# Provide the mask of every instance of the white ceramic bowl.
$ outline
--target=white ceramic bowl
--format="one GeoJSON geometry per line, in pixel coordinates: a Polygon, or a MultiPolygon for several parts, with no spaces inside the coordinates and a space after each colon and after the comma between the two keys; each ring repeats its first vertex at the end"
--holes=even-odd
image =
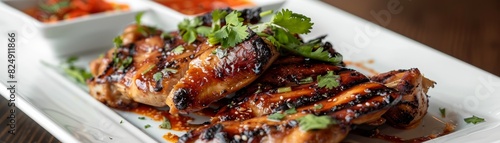
{"type": "MultiPolygon", "coordinates": [[[[151,13],[154,18],[153,19],[147,18],[149,23],[150,20],[154,23],[163,27],[176,27],[177,23],[186,18],[191,18],[197,16],[195,15],[187,15],[179,12],[166,6],[160,4],[152,0],[148,0],[144,2],[148,4],[153,11],[153,13],[151,13]]],[[[268,10],[278,10],[283,5],[286,0],[251,0],[251,2],[255,5],[247,6],[249,5],[244,6],[232,7],[236,9],[253,8],[261,7],[263,11],[268,10]]],[[[166,30],[173,30],[171,29],[163,29],[166,30]]]]}
{"type": "Polygon", "coordinates": [[[129,6],[129,11],[117,11],[98,13],[69,20],[58,21],[57,23],[43,23],[24,13],[22,10],[36,6],[39,0],[21,0],[19,1],[6,1],[0,2],[0,16],[3,23],[9,23],[9,21],[18,21],[14,23],[25,23],[22,25],[13,25],[18,32],[23,31],[35,30],[27,33],[30,33],[28,40],[31,46],[37,46],[41,44],[48,44],[49,49],[43,49],[51,51],[46,53],[50,53],[56,56],[74,55],[83,52],[91,51],[101,48],[109,48],[112,44],[112,39],[129,24],[134,21],[134,16],[139,12],[148,10],[147,5],[140,1],[132,0],[113,0],[113,2],[125,4],[129,6]]]}

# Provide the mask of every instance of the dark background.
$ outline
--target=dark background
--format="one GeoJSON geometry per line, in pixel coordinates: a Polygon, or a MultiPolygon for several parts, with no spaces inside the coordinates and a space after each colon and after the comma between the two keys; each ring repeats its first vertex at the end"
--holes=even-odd
{"type": "MultiPolygon", "coordinates": [[[[427,0],[392,0],[394,2],[400,2],[400,6],[404,9],[398,14],[392,14],[390,22],[385,27],[424,44],[471,64],[496,75],[500,77],[500,67],[497,65],[500,60],[500,1],[465,1],[443,0],[439,1],[427,0]]],[[[52,142],[60,142],[22,112],[17,114],[17,135],[14,136],[7,133],[9,128],[5,127],[7,120],[5,120],[8,114],[1,115],[0,130],[0,142],[41,142],[45,143],[52,142]]],[[[388,10],[387,5],[391,0],[322,0],[325,2],[370,21],[379,24],[376,20],[370,13],[372,11],[388,10]]],[[[4,98],[0,98],[0,113],[6,113],[7,109],[7,102],[4,98]]]]}

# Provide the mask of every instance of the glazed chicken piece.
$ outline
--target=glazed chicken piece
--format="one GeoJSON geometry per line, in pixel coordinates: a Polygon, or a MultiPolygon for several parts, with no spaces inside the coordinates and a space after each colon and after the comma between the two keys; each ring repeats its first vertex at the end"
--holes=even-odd
{"type": "Polygon", "coordinates": [[[333,96],[358,84],[369,81],[367,77],[357,71],[329,64],[315,61],[300,61],[300,57],[282,57],[263,75],[251,85],[236,93],[235,98],[231,101],[230,106],[223,106],[213,119],[213,122],[231,120],[243,120],[255,117],[266,115],[280,111],[286,110],[292,107],[298,107],[312,103],[333,96]],[[317,84],[317,76],[327,74],[328,71],[333,71],[340,76],[339,80],[340,86],[332,89],[319,88],[317,84]],[[285,92],[281,93],[277,90],[284,87],[290,87],[292,92],[285,92]],[[307,82],[303,81],[311,80],[307,82]]]}
{"type": "Polygon", "coordinates": [[[185,113],[200,110],[207,107],[211,103],[219,100],[227,96],[228,94],[233,93],[249,84],[259,77],[272,63],[277,58],[279,54],[274,46],[257,35],[252,32],[248,39],[234,47],[221,51],[225,55],[214,54],[211,52],[217,49],[214,47],[208,50],[190,62],[184,77],[175,85],[167,98],[166,102],[170,109],[170,113],[175,113],[180,112],[185,113]]]}
{"type": "MultiPolygon", "coordinates": [[[[139,103],[160,107],[169,105],[172,113],[177,113],[178,109],[184,113],[203,109],[209,104],[223,98],[228,94],[242,88],[257,78],[278,56],[277,49],[250,30],[248,38],[238,45],[223,50],[216,45],[210,45],[205,38],[198,36],[194,43],[188,44],[183,41],[181,36],[178,32],[164,33],[151,27],[140,26],[144,31],[148,31],[146,35],[138,30],[138,25],[130,25],[120,36],[123,42],[119,47],[110,50],[104,56],[91,62],[90,67],[94,77],[88,81],[90,93],[93,97],[111,107],[126,109],[135,106],[139,103]],[[184,49],[174,51],[177,47],[181,47],[184,49]],[[217,84],[221,82],[226,84],[217,84]]],[[[242,12],[245,22],[250,23],[256,19],[260,20],[260,16],[254,13],[260,13],[260,9],[255,10],[246,10],[242,12]]],[[[203,24],[208,24],[206,19],[203,24]]]]}
{"type": "Polygon", "coordinates": [[[391,108],[385,113],[383,117],[387,122],[388,124],[397,128],[410,129],[416,127],[421,121],[426,114],[428,106],[428,98],[427,93],[429,88],[434,86],[435,82],[426,78],[422,75],[418,69],[415,68],[407,70],[397,70],[384,73],[371,77],[372,81],[380,82],[384,84],[389,87],[396,89],[401,96],[402,96],[402,100],[398,104],[391,108]]]}
{"type": "Polygon", "coordinates": [[[239,121],[225,121],[205,126],[192,130],[180,138],[179,142],[183,143],[202,142],[280,142],[288,143],[297,142],[339,142],[343,140],[349,131],[351,124],[361,124],[378,119],[392,106],[399,101],[401,97],[392,89],[387,87],[382,84],[373,82],[366,82],[355,86],[328,98],[316,102],[316,104],[323,104],[321,108],[313,104],[297,107],[297,113],[288,114],[281,112],[287,116],[279,122],[273,119],[269,119],[267,115],[239,121]],[[318,115],[327,115],[336,123],[330,125],[325,129],[321,129],[305,131],[300,128],[299,118],[306,116],[307,114],[318,115]],[[366,88],[372,92],[367,92],[366,88]]]}

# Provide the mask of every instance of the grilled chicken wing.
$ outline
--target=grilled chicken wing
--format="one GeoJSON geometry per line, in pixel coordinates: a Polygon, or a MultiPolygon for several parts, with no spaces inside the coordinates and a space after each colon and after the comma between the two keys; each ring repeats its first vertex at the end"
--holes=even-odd
{"type": "Polygon", "coordinates": [[[391,72],[384,73],[371,77],[371,80],[383,83],[384,84],[389,87],[396,89],[401,96],[402,94],[402,100],[396,105],[388,110],[383,117],[386,119],[388,124],[398,128],[408,129],[413,128],[419,124],[427,112],[428,104],[428,99],[427,92],[429,88],[434,86],[435,82],[426,78],[422,75],[418,69],[414,68],[415,69],[390,71],[391,72]]]}

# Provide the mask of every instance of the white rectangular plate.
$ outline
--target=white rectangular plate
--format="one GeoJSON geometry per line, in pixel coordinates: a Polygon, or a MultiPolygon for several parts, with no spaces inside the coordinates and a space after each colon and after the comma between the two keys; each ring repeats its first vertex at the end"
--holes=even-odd
{"type": "MultiPolygon", "coordinates": [[[[292,0],[286,3],[284,7],[311,17],[315,24],[311,34],[303,38],[310,39],[321,35],[328,34],[327,40],[350,61],[358,61],[375,60],[373,64],[366,65],[380,72],[396,69],[419,68],[426,77],[434,80],[438,83],[435,88],[430,90],[430,107],[427,115],[421,125],[415,129],[403,131],[384,126],[379,128],[385,133],[405,138],[412,138],[439,132],[443,129],[443,123],[450,122],[457,125],[456,131],[450,134],[430,141],[431,142],[498,142],[500,137],[495,134],[500,132],[500,95],[500,78],[435,50],[412,40],[318,1],[292,0]],[[485,118],[487,122],[474,125],[464,123],[463,119],[473,115],[485,118]],[[447,118],[440,118],[439,108],[446,108],[447,118]]],[[[38,46],[29,44],[31,40],[35,40],[39,37],[29,37],[25,30],[25,24],[20,23],[15,27],[10,27],[0,24],[0,38],[2,50],[0,50],[0,67],[7,67],[6,49],[7,33],[14,30],[18,32],[17,65],[18,75],[16,105],[46,129],[63,142],[165,142],[161,136],[170,131],[154,128],[161,123],[150,120],[138,120],[136,114],[110,109],[91,97],[84,88],[54,69],[41,64],[39,56],[45,53],[38,46]],[[145,124],[151,124],[153,128],[144,129],[145,124]]],[[[0,71],[0,94],[9,99],[9,92],[6,88],[7,82],[7,71],[0,71]]],[[[101,51],[97,51],[92,54],[81,55],[80,64],[86,66],[90,60],[97,57],[101,51]]],[[[381,141],[362,137],[351,135],[345,141],[350,142],[368,142],[381,141]]],[[[58,60],[43,59],[53,63],[58,60]]],[[[173,132],[178,134],[182,132],[173,132]]]]}

